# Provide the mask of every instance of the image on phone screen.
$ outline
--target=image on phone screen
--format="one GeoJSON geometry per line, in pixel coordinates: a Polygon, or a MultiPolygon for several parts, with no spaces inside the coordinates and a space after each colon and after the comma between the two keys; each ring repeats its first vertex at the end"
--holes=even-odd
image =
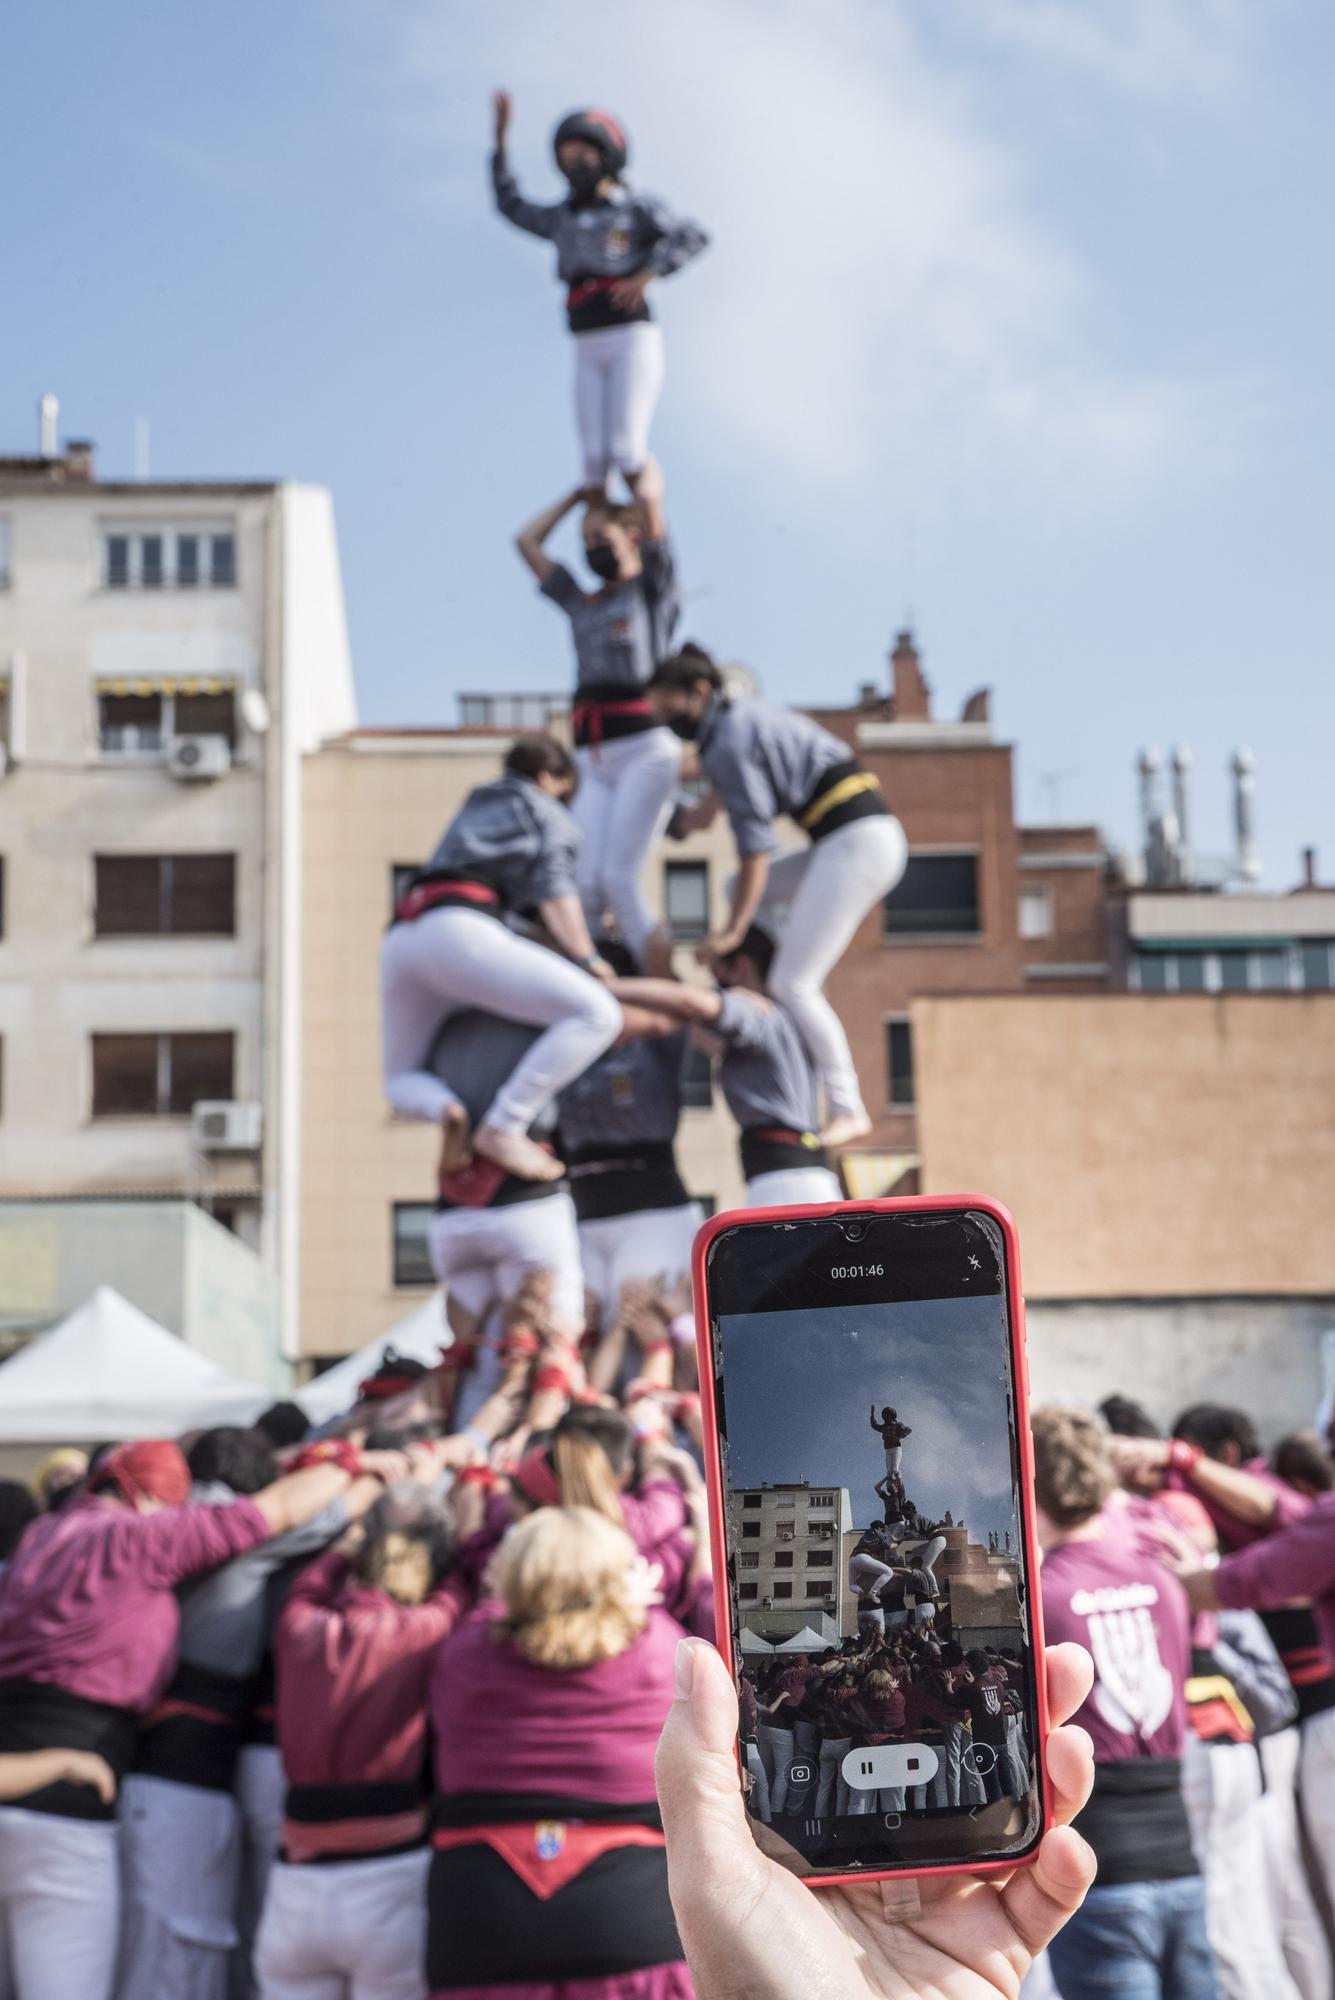
{"type": "Polygon", "coordinates": [[[1018,1860],[1041,1833],[1037,1730],[1004,1236],[990,1215],[958,1211],[740,1224],[713,1239],[706,1264],[734,1661],[741,1699],[741,1763],[753,1833],[765,1851],[805,1876],[1018,1860]]]}

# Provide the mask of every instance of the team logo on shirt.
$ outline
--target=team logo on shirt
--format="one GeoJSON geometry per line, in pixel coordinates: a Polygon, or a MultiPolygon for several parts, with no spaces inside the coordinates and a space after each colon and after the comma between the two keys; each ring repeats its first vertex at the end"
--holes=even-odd
{"type": "Polygon", "coordinates": [[[623,227],[617,227],[608,231],[606,238],[606,247],[609,254],[615,256],[624,256],[631,248],[631,236],[629,230],[623,227]]]}
{"type": "Polygon", "coordinates": [[[1151,1584],[1073,1593],[1072,1610],[1087,1621],[1088,1645],[1094,1661],[1096,1678],[1091,1700],[1113,1730],[1142,1739],[1152,1735],[1165,1721],[1173,1704],[1174,1678],[1163,1663],[1150,1607],[1158,1602],[1158,1590],[1151,1584]]]}
{"type": "Polygon", "coordinates": [[[563,1853],[567,1838],[567,1826],[560,1822],[538,1822],[534,1828],[535,1851],[539,1859],[545,1861],[555,1860],[563,1853]]]}

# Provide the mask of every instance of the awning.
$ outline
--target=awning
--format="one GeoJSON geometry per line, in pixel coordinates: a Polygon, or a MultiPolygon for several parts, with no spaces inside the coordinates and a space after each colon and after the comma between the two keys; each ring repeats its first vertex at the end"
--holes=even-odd
{"type": "Polygon", "coordinates": [[[234,690],[238,684],[235,677],[185,677],[154,675],[142,677],[98,677],[95,684],[98,694],[129,696],[223,694],[234,690]]]}

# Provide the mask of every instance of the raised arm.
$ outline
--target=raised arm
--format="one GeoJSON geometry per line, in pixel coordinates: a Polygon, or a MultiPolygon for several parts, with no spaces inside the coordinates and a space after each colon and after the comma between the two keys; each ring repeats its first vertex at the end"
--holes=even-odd
{"type": "Polygon", "coordinates": [[[541,585],[545,585],[558,565],[545,551],[544,544],[559,524],[580,502],[584,496],[582,490],[577,489],[548,506],[520,529],[515,539],[516,551],[541,585]]]}
{"type": "Polygon", "coordinates": [[[502,89],[493,93],[494,147],[491,163],[493,190],[498,211],[517,227],[548,241],[554,236],[561,205],[545,205],[532,202],[523,197],[509,168],[506,147],[512,104],[509,94],[502,89]]]}
{"type": "Polygon", "coordinates": [[[770,857],[766,851],[741,855],[732,887],[731,908],[723,930],[702,942],[697,948],[696,956],[701,964],[711,964],[727,956],[740,946],[763,901],[770,869],[770,857]]]}
{"type": "Polygon", "coordinates": [[[672,1022],[696,1026],[709,1026],[717,1021],[722,1005],[722,996],[714,989],[689,986],[671,979],[636,978],[610,980],[609,987],[615,997],[634,1010],[644,1009],[668,1017],[672,1022]]]}
{"type": "Polygon", "coordinates": [[[604,977],[609,970],[594,946],[579,897],[575,894],[563,894],[541,901],[539,908],[543,923],[562,953],[596,976],[604,977]]]}
{"type": "Polygon", "coordinates": [[[657,459],[651,456],[640,473],[635,485],[635,504],[640,520],[641,534],[646,541],[662,542],[668,533],[665,509],[665,483],[661,467],[657,459]]]}

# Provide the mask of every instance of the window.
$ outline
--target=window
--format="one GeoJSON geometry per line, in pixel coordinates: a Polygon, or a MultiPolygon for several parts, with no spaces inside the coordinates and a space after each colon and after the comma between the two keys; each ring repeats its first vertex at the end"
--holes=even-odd
{"type": "Polygon", "coordinates": [[[1034,885],[1022,888],[1019,898],[1019,934],[1022,939],[1035,940],[1051,937],[1053,926],[1052,892],[1045,886],[1034,885]]]}
{"type": "Polygon", "coordinates": [[[795,1510],[796,1499],[794,1493],[779,1493],[774,1496],[776,1509],[795,1510]]]}
{"type": "Polygon", "coordinates": [[[396,1287],[432,1287],[435,1282],[428,1251],[428,1233],[434,1211],[431,1204],[395,1202],[392,1211],[393,1283],[396,1287]]]}
{"type": "Polygon", "coordinates": [[[146,529],[105,531],[102,556],[104,585],[108,590],[180,588],[233,588],[237,580],[236,537],[232,531],[146,529]]]}
{"type": "Polygon", "coordinates": [[[906,1019],[890,1019],[886,1024],[887,1071],[889,1104],[896,1108],[911,1108],[915,1102],[911,1022],[906,1019]]]}
{"type": "Polygon", "coordinates": [[[1220,990],[1227,992],[1247,990],[1249,984],[1248,973],[1249,955],[1245,949],[1229,949],[1218,953],[1220,990]]]}
{"type": "Polygon", "coordinates": [[[10,560],[11,542],[9,522],[0,516],[0,589],[7,588],[11,580],[10,560]]]}
{"type": "Polygon", "coordinates": [[[776,1581],[772,1588],[772,1595],[775,1600],[790,1600],[793,1596],[793,1584],[789,1581],[780,1582],[776,1581]]]}
{"type": "Polygon", "coordinates": [[[94,935],[99,936],[235,936],[235,859],[232,855],[150,856],[100,856],[94,858],[95,880],[94,935]]]}
{"type": "Polygon", "coordinates": [[[543,731],[553,718],[565,714],[569,706],[568,700],[560,695],[515,693],[495,695],[464,694],[459,696],[460,727],[486,729],[543,731]]]}
{"type": "Polygon", "coordinates": [[[977,856],[970,854],[914,854],[909,856],[905,873],[884,903],[884,932],[887,937],[930,935],[977,935],[981,929],[977,893],[977,856]]]}
{"type": "Polygon", "coordinates": [[[682,1080],[682,1103],[685,1108],[709,1109],[713,1100],[713,1058],[707,1051],[693,1046],[689,1047],[682,1080]]]}
{"type": "Polygon", "coordinates": [[[773,1561],[775,1568],[793,1569],[795,1559],[792,1551],[785,1552],[775,1552],[773,1561]]]}
{"type": "Polygon", "coordinates": [[[757,1582],[744,1582],[739,1585],[739,1599],[743,1602],[757,1602],[759,1595],[759,1587],[757,1582]]]}
{"type": "Polygon", "coordinates": [[[810,1494],[809,1501],[809,1508],[813,1510],[820,1508],[832,1508],[835,1503],[835,1494],[825,1492],[819,1492],[810,1494]]]}
{"type": "Polygon", "coordinates": [[[742,1552],[738,1558],[739,1569],[748,1570],[758,1569],[760,1559],[758,1553],[752,1552],[742,1552]]]}
{"type": "Polygon", "coordinates": [[[196,1101],[232,1099],[235,1037],[229,1031],[137,1034],[96,1034],[92,1037],[93,1117],[188,1116],[196,1101]]]}
{"type": "Polygon", "coordinates": [[[761,1505],[761,1495],[748,1493],[743,1498],[743,1507],[746,1509],[759,1509],[761,1505]]]}
{"type": "Polygon", "coordinates": [[[808,1598],[819,1599],[833,1598],[834,1586],[832,1582],[822,1581],[811,1581],[807,1587],[808,1598]]]}
{"type": "Polygon", "coordinates": [[[808,1529],[808,1536],[813,1539],[820,1540],[833,1540],[837,1533],[837,1526],[832,1522],[810,1522],[808,1529]]]}
{"type": "Polygon", "coordinates": [[[806,1560],[808,1568],[833,1568],[834,1553],[831,1549],[814,1549],[807,1552],[806,1560]]]}
{"type": "Polygon", "coordinates": [[[1288,953],[1282,949],[1266,949],[1252,954],[1253,983],[1260,991],[1288,990],[1289,984],[1288,953]]]}
{"type": "Polygon", "coordinates": [[[1302,985],[1309,990],[1329,990],[1332,984],[1332,948],[1327,940],[1306,940],[1300,944],[1302,985]]]}
{"type": "Polygon", "coordinates": [[[761,1531],[761,1523],[748,1521],[742,1524],[742,1534],[744,1539],[759,1539],[761,1531]]]}
{"type": "Polygon", "coordinates": [[[665,863],[664,900],[666,919],[673,938],[679,941],[698,941],[709,934],[709,869],[706,861],[669,861],[665,863]]]}
{"type": "Polygon", "coordinates": [[[160,756],[169,737],[189,735],[221,735],[234,750],[236,746],[236,703],[234,689],[212,692],[100,693],[98,699],[99,745],[104,754],[122,756],[160,756]]]}
{"type": "Polygon", "coordinates": [[[1178,991],[1205,991],[1207,984],[1207,954],[1197,951],[1177,954],[1175,962],[1177,987],[1178,991]]]}

